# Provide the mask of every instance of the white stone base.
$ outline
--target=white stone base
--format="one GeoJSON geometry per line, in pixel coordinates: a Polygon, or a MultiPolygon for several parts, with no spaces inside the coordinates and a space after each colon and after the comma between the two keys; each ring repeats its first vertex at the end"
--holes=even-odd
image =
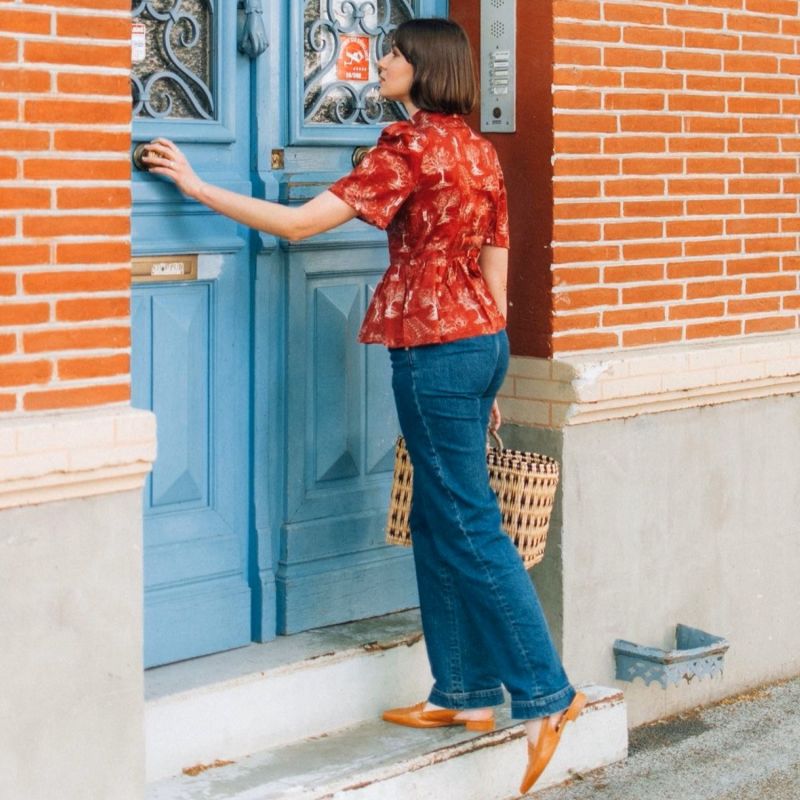
{"type": "Polygon", "coordinates": [[[142,642],[143,588],[142,563],[142,485],[155,455],[155,419],[152,414],[122,405],[82,411],[5,417],[0,422],[0,639],[0,798],[11,800],[140,800],[144,785],[142,642]]]}
{"type": "Polygon", "coordinates": [[[0,798],[13,800],[140,800],[144,784],[143,712],[142,639],[141,490],[0,510],[0,642],[0,798]]]}
{"type": "Polygon", "coordinates": [[[432,682],[416,612],[408,612],[303,633],[262,644],[147,671],[146,738],[148,781],[175,774],[187,766],[246,755],[377,718],[384,707],[411,704],[426,696],[432,682]]]}
{"type": "Polygon", "coordinates": [[[567,426],[558,431],[506,426],[505,439],[510,446],[547,453],[561,461],[561,480],[544,560],[531,571],[570,677],[577,682],[592,680],[624,689],[630,722],[634,725],[668,716],[800,672],[800,630],[796,623],[800,602],[800,395],[777,395],[762,398],[567,426]],[[658,684],[616,682],[612,648],[616,638],[663,649],[672,649],[678,622],[729,640],[723,674],[701,680],[697,676],[664,689],[658,684]]]}
{"type": "MultiPolygon", "coordinates": [[[[422,731],[393,725],[376,720],[329,735],[257,753],[228,765],[210,769],[194,777],[182,775],[149,786],[146,800],[199,800],[213,796],[217,800],[333,800],[394,800],[401,797],[416,800],[508,800],[519,796],[519,785],[528,757],[523,727],[500,715],[496,732],[477,735],[458,727],[422,731]]],[[[624,701],[620,692],[599,687],[584,687],[591,701],[579,719],[567,727],[559,748],[535,788],[539,790],[627,757],[627,726],[624,701]]]]}

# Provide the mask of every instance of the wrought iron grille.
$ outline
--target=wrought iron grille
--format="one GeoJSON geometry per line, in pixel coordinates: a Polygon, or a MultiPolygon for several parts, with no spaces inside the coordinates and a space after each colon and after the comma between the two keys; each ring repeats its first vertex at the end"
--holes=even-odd
{"type": "Polygon", "coordinates": [[[304,117],[306,124],[335,124],[348,126],[392,122],[405,117],[405,112],[398,104],[380,99],[376,64],[390,48],[390,34],[399,24],[414,17],[413,0],[306,0],[304,11],[304,117]]]}
{"type": "Polygon", "coordinates": [[[213,89],[213,46],[214,0],[132,0],[132,15],[134,23],[143,24],[145,30],[144,47],[140,48],[139,58],[135,58],[131,75],[134,118],[215,119],[215,107],[213,89]]]}

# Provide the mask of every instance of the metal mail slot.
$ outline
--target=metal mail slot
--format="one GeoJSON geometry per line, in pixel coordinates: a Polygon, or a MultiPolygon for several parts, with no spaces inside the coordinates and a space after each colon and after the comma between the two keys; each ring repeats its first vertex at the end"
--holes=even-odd
{"type": "Polygon", "coordinates": [[[151,257],[136,257],[132,259],[132,279],[134,283],[157,282],[173,282],[197,280],[198,255],[194,254],[182,254],[151,257]]]}

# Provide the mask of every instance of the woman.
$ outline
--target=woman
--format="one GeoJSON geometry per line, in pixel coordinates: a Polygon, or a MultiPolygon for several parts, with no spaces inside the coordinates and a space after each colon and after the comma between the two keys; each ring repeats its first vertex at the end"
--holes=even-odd
{"type": "Polygon", "coordinates": [[[243,224],[293,241],[334,228],[356,216],[388,231],[391,264],[375,292],[360,332],[359,341],[389,346],[398,416],[414,468],[411,526],[423,628],[434,684],[427,702],[384,712],[385,721],[422,728],[464,724],[470,730],[493,730],[493,706],[504,702],[502,685],[510,692],[512,718],[525,720],[530,755],[520,791],[526,792],[540,775],[555,750],[566,722],[577,718],[587,699],[571,687],[553,646],[533,585],[509,537],[502,532],[498,504],[489,486],[485,457],[486,426],[498,427],[502,418],[495,398],[508,364],[508,342],[505,331],[508,232],[505,188],[493,146],[468,128],[463,118],[475,105],[477,89],[470,47],[464,31],[452,21],[420,18],[403,24],[395,31],[392,50],[378,64],[382,97],[403,103],[410,119],[384,128],[377,145],[353,172],[301,207],[293,208],[232,193],[199,180],[178,148],[167,139],[155,139],[145,159],[154,173],[171,178],[184,193],[243,224]]]}

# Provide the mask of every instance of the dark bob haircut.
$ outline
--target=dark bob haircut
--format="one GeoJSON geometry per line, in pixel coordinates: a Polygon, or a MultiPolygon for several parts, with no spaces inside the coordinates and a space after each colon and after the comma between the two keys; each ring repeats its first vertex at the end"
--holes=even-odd
{"type": "Polygon", "coordinates": [[[453,21],[437,18],[423,18],[410,20],[402,24],[394,31],[392,43],[414,68],[414,78],[409,96],[416,107],[431,112],[466,115],[474,109],[478,96],[478,86],[470,43],[462,27],[453,21]]]}

